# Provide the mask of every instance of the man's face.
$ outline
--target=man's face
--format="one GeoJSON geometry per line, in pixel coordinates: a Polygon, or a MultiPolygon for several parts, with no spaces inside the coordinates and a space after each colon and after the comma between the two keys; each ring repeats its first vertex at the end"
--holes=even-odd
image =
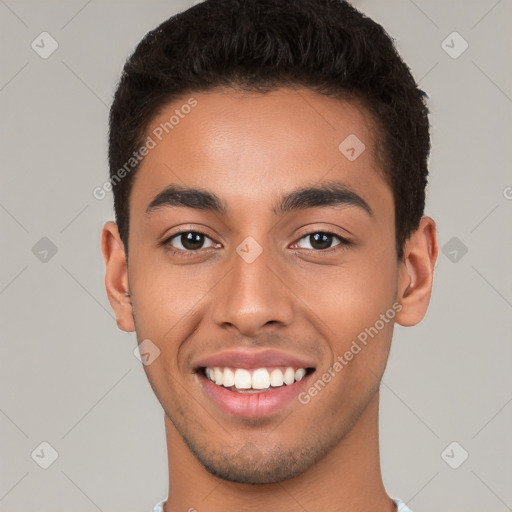
{"type": "MultiPolygon", "coordinates": [[[[168,132],[149,153],[138,171],[131,194],[128,277],[138,342],[148,339],[157,346],[161,354],[144,370],[169,420],[202,465],[223,478],[239,482],[260,483],[280,481],[302,473],[329,452],[347,434],[375,394],[387,360],[393,330],[392,307],[395,302],[399,267],[396,258],[393,196],[376,164],[369,114],[353,105],[307,91],[282,89],[268,94],[245,94],[221,91],[193,95],[198,105],[168,132]],[[225,210],[215,211],[212,201],[181,194],[148,209],[156,197],[169,186],[197,189],[216,196],[225,210]],[[305,188],[318,188],[326,185],[344,187],[362,200],[339,193],[334,204],[332,196],[310,194],[298,201],[282,199],[305,188]],[[271,377],[275,385],[260,390],[233,388],[232,377],[243,387],[249,373],[249,386],[266,386],[271,377]],[[303,367],[307,375],[293,383],[278,385],[303,367]],[[229,386],[214,384],[215,368],[229,386]],[[353,359],[343,356],[352,349],[353,359]]],[[[149,134],[188,101],[188,97],[163,109],[148,130],[149,134]]]]}

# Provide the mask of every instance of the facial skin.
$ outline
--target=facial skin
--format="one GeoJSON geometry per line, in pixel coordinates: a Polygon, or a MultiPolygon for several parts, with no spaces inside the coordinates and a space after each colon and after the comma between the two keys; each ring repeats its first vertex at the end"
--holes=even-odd
{"type": "MultiPolygon", "coordinates": [[[[160,356],[143,369],[164,410],[169,460],[169,496],[164,512],[194,508],[201,512],[274,509],[296,511],[395,510],[384,489],[379,468],[378,439],[378,410],[379,384],[389,353],[394,322],[412,327],[424,317],[431,295],[432,275],[438,251],[435,222],[426,216],[405,246],[405,261],[396,260],[393,193],[384,180],[373,153],[372,117],[359,107],[303,89],[282,89],[262,95],[222,90],[193,94],[198,105],[146,156],[136,176],[130,199],[129,264],[115,224],[106,222],[102,235],[102,249],[106,265],[106,290],[121,330],[135,331],[139,343],[148,338],[160,349],[160,356]],[[394,305],[402,308],[307,405],[293,399],[277,412],[258,418],[241,417],[222,411],[203,390],[195,364],[202,358],[237,348],[256,351],[270,347],[314,362],[307,389],[347,351],[356,337],[394,305]],[[342,204],[293,210],[279,216],[272,208],[293,190],[335,182],[343,184],[367,202],[373,214],[356,205],[342,204]],[[208,190],[225,203],[226,213],[180,206],[162,206],[146,213],[149,203],[170,184],[208,190]],[[355,134],[367,148],[352,162],[337,147],[349,134],[355,134]],[[235,249],[250,235],[263,250],[250,264],[235,249]],[[185,237],[176,236],[164,246],[160,243],[180,231],[206,233],[187,246],[185,237]],[[310,235],[327,232],[335,235],[316,242],[310,235]],[[181,253],[173,254],[168,248],[172,245],[181,253]]],[[[152,122],[148,134],[188,100],[188,96],[167,106],[152,122]]]]}

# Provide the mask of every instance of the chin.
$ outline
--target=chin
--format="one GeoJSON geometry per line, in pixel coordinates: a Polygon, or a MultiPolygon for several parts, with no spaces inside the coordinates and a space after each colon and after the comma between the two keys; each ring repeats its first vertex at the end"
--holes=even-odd
{"type": "Polygon", "coordinates": [[[285,449],[281,447],[273,446],[268,453],[263,453],[255,444],[248,442],[236,452],[229,453],[214,451],[199,450],[189,444],[189,447],[198,461],[202,464],[204,468],[212,474],[224,480],[236,483],[257,485],[279,483],[298,476],[307,470],[329,452],[330,446],[323,446],[318,440],[313,445],[299,449],[285,449]]]}

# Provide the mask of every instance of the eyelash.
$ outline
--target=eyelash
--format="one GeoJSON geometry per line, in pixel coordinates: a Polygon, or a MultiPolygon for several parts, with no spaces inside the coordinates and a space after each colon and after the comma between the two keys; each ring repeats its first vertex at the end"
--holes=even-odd
{"type": "MultiPolygon", "coordinates": [[[[161,242],[160,246],[165,246],[167,250],[176,255],[186,257],[193,256],[204,249],[188,250],[175,249],[170,243],[174,238],[186,233],[191,233],[203,235],[213,241],[208,234],[200,230],[184,230],[175,233],[161,242]]],[[[352,242],[334,232],[319,230],[314,230],[303,235],[297,240],[299,241],[314,234],[321,234],[330,235],[338,239],[341,242],[335,246],[328,249],[321,250],[309,249],[305,249],[309,252],[314,254],[323,253],[328,253],[339,250],[342,250],[348,246],[352,245],[352,242]],[[339,247],[339,249],[335,248],[339,247]]]]}

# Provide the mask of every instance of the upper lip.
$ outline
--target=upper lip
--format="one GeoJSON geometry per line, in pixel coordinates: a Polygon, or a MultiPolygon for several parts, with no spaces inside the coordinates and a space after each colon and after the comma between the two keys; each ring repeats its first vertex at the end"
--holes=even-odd
{"type": "Polygon", "coordinates": [[[197,369],[204,367],[228,367],[254,369],[266,367],[282,366],[300,368],[314,368],[314,363],[291,354],[273,349],[253,350],[243,350],[239,349],[226,351],[209,356],[194,362],[193,367],[197,369]]]}

